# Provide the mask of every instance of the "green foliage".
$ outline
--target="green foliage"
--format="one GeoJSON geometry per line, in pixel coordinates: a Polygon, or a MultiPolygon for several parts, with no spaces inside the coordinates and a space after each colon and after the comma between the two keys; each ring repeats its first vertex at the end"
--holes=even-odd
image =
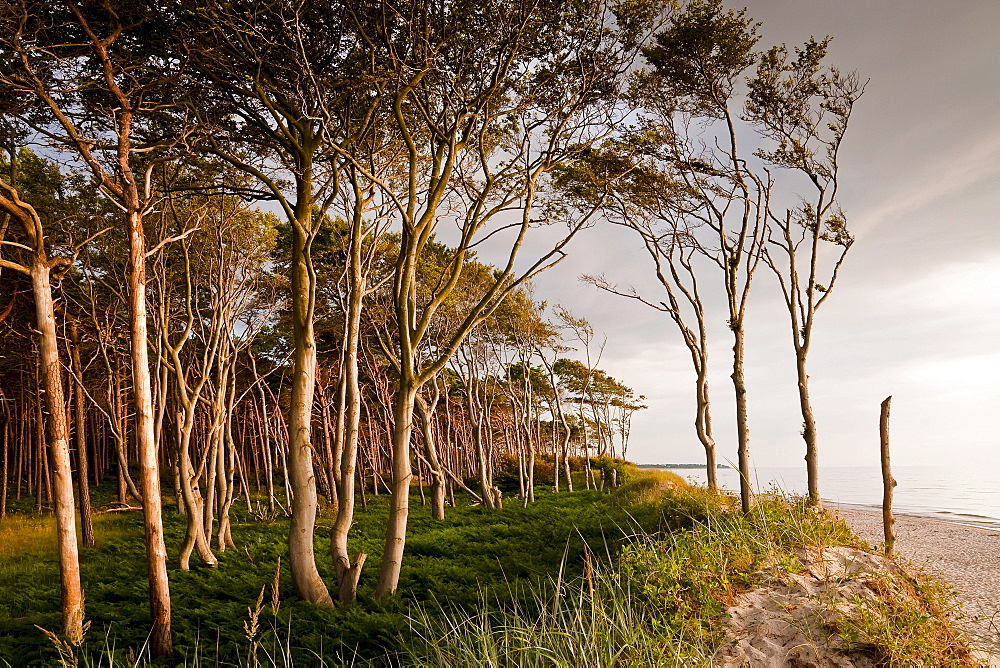
{"type": "MultiPolygon", "coordinates": [[[[505,493],[518,492],[520,486],[518,457],[511,455],[507,455],[501,458],[494,474],[494,484],[505,493]]],[[[622,479],[622,471],[631,466],[621,460],[614,459],[607,457],[589,458],[591,468],[595,471],[598,481],[603,475],[607,485],[611,482],[611,469],[615,468],[619,469],[619,483],[622,479]]],[[[536,455],[534,479],[536,488],[543,486],[549,488],[554,486],[555,478],[554,474],[555,464],[551,456],[543,457],[536,455]]],[[[585,486],[585,472],[588,459],[580,456],[569,456],[569,465],[573,478],[574,486],[585,486]]],[[[474,489],[478,484],[478,479],[470,478],[465,482],[474,489]]],[[[560,481],[564,485],[562,464],[560,462],[560,481]]]]}
{"type": "MultiPolygon", "coordinates": [[[[410,617],[414,639],[403,658],[407,666],[523,666],[710,665],[726,608],[736,594],[803,567],[796,550],[859,542],[842,522],[814,509],[803,499],[774,494],[760,495],[753,512],[744,516],[735,499],[682,485],[630,505],[630,511],[654,510],[662,530],[634,535],[616,555],[610,553],[603,559],[590,559],[581,576],[559,577],[540,583],[529,600],[516,596],[502,602],[482,593],[475,607],[459,606],[440,600],[417,607],[410,617]]],[[[883,583],[888,592],[853,625],[839,629],[843,637],[863,638],[864,649],[875,646],[876,659],[888,665],[955,665],[968,656],[965,647],[941,612],[949,597],[921,582],[902,595],[898,580],[883,583]]],[[[666,475],[633,469],[623,488],[667,480],[666,475]]],[[[618,502],[634,492],[619,492],[618,502]]]]}
{"type": "Polygon", "coordinates": [[[625,506],[634,506],[638,504],[649,504],[659,502],[667,492],[674,488],[686,487],[686,483],[677,475],[671,472],[654,469],[639,469],[632,465],[626,464],[621,467],[619,475],[620,486],[614,493],[615,498],[618,503],[625,506]]]}
{"type": "Polygon", "coordinates": [[[721,0],[693,0],[679,13],[674,16],[668,29],[656,36],[656,44],[644,49],[643,53],[654,69],[656,76],[669,94],[676,97],[681,108],[712,117],[722,117],[727,102],[739,77],[755,60],[753,49],[759,38],[756,31],[760,24],[747,17],[745,9],[738,12],[724,9],[721,0]]]}

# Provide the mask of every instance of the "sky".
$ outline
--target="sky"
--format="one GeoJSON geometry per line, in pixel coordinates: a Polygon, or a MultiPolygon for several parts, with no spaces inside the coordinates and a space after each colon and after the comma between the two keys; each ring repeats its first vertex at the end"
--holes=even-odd
{"type": "MultiPolygon", "coordinates": [[[[993,0],[757,0],[746,3],[726,2],[762,22],[760,48],[779,43],[800,44],[811,36],[833,36],[827,61],[845,71],[855,70],[870,83],[854,111],[842,150],[840,201],[856,239],[836,288],[818,314],[809,366],[822,466],[879,465],[879,402],[892,394],[891,445],[894,465],[990,465],[1000,447],[1000,180],[1000,2],[993,0]]],[[[628,458],[641,463],[700,462],[705,455],[694,433],[694,376],[688,355],[670,318],[636,302],[608,295],[578,281],[580,274],[598,274],[657,298],[650,262],[636,240],[622,230],[599,224],[577,238],[566,260],[536,280],[536,295],[588,319],[607,344],[600,367],[647,398],[648,409],[634,415],[628,458]]],[[[747,375],[752,462],[758,466],[804,466],[790,329],[775,281],[762,269],[756,279],[747,320],[747,375]]],[[[713,414],[720,461],[737,459],[731,374],[731,343],[716,282],[708,316],[713,325],[710,347],[713,414]]]]}

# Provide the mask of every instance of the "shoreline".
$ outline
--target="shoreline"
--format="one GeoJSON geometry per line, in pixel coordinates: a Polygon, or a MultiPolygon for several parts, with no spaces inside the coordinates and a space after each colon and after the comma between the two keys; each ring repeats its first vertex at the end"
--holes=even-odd
{"type": "MultiPolygon", "coordinates": [[[[896,476],[900,486],[895,493],[895,514],[970,525],[1000,530],[1000,498],[996,493],[1000,488],[1000,475],[973,485],[968,485],[969,472],[959,467],[935,467],[903,466],[896,476]]],[[[821,495],[823,503],[831,507],[853,508],[864,511],[881,512],[882,488],[881,472],[876,467],[821,467],[821,476],[825,481],[821,495]]],[[[794,496],[804,496],[807,486],[806,474],[802,467],[756,467],[753,473],[753,488],[759,493],[777,491],[794,496]]],[[[734,470],[719,470],[718,475],[720,486],[733,490],[739,489],[739,476],[734,470]]],[[[673,472],[700,485],[706,484],[706,469],[678,469],[673,472]]]]}
{"type": "MultiPolygon", "coordinates": [[[[971,521],[963,521],[943,518],[939,516],[908,510],[899,511],[894,509],[893,515],[897,518],[903,517],[911,519],[928,521],[951,525],[980,529],[1000,533],[1000,520],[987,516],[980,516],[984,519],[999,524],[995,526],[971,521]]],[[[882,507],[878,505],[848,503],[827,499],[821,499],[826,509],[853,511],[877,515],[881,523],[882,507]]]]}
{"type": "MultiPolygon", "coordinates": [[[[955,591],[962,618],[959,623],[969,634],[975,645],[989,651],[1000,652],[1000,550],[1000,529],[902,513],[894,513],[896,533],[896,553],[914,565],[937,576],[955,591]]],[[[844,521],[859,536],[876,548],[884,539],[881,509],[862,508],[829,503],[827,509],[844,521]]]]}

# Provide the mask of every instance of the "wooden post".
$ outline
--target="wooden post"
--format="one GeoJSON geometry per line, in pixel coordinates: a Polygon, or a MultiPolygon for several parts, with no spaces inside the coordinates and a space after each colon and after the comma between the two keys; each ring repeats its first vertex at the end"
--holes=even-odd
{"type": "Polygon", "coordinates": [[[892,556],[895,540],[894,519],[892,511],[893,488],[898,484],[891,474],[889,444],[889,422],[891,395],[881,403],[880,426],[881,460],[881,466],[883,482],[883,522],[885,542],[885,550],[886,556],[892,556]]]}

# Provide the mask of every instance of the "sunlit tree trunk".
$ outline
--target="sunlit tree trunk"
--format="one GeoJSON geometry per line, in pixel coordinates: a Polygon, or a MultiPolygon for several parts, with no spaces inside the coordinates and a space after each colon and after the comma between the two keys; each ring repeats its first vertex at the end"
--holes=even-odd
{"type": "Polygon", "coordinates": [[[341,603],[355,602],[358,583],[367,554],[359,554],[352,564],[348,548],[349,531],[353,523],[355,504],[355,482],[360,433],[361,395],[358,358],[361,326],[360,322],[365,288],[361,264],[361,252],[362,236],[358,220],[351,234],[349,264],[350,284],[344,345],[344,359],[342,385],[344,389],[344,398],[342,447],[338,453],[339,471],[335,479],[338,505],[337,514],[331,534],[331,549],[339,587],[338,598],[341,603]]]}
{"type": "Polygon", "coordinates": [[[310,602],[329,607],[333,606],[333,600],[316,567],[314,547],[314,535],[318,504],[315,476],[313,466],[313,445],[311,435],[311,417],[316,378],[317,359],[314,326],[315,294],[315,277],[308,249],[311,237],[313,206],[311,187],[311,167],[305,166],[297,185],[297,195],[292,232],[291,276],[293,335],[294,342],[292,383],[289,411],[289,439],[288,472],[292,495],[289,534],[289,553],[292,578],[297,595],[310,602]]]}
{"type": "MultiPolygon", "coordinates": [[[[59,556],[61,592],[62,633],[73,646],[82,644],[84,632],[84,603],[81,579],[70,451],[70,434],[55,318],[55,308],[52,294],[51,277],[53,270],[65,270],[70,262],[64,258],[50,258],[45,243],[45,235],[41,219],[33,207],[22,201],[16,187],[16,167],[12,152],[10,184],[0,180],[0,208],[4,213],[4,229],[11,217],[21,223],[29,243],[30,263],[28,267],[0,258],[0,268],[17,271],[30,277],[35,307],[39,364],[36,377],[38,396],[36,403],[39,445],[36,469],[39,474],[47,476],[45,466],[51,458],[54,479],[50,496],[54,502],[59,556]],[[42,416],[42,396],[48,416],[46,420],[42,416]]],[[[36,490],[36,504],[40,499],[42,483],[39,479],[36,490]]],[[[6,431],[3,457],[6,463],[6,431]]]]}
{"type": "Polygon", "coordinates": [[[391,497],[385,542],[379,577],[375,592],[377,597],[384,597],[395,592],[398,584],[406,537],[406,529],[408,516],[410,484],[412,477],[412,467],[410,457],[410,443],[412,428],[412,419],[417,388],[411,378],[399,380],[399,387],[395,395],[393,406],[392,461],[392,474],[391,497]]]}
{"type": "Polygon", "coordinates": [[[707,372],[707,364],[703,362],[702,366],[697,370],[696,391],[697,402],[696,407],[696,418],[695,423],[697,435],[705,451],[706,461],[707,483],[708,489],[714,491],[718,490],[716,449],[712,429],[711,408],[707,372]]]}
{"type": "Polygon", "coordinates": [[[72,645],[78,645],[82,642],[84,612],[75,517],[75,508],[69,448],[69,427],[67,418],[50,281],[50,263],[37,257],[30,267],[39,335],[40,365],[48,418],[47,429],[54,473],[54,494],[56,522],[58,537],[62,607],[62,623],[63,633],[72,645]]]}
{"type": "MultiPolygon", "coordinates": [[[[141,478],[152,626],[150,634],[150,645],[155,656],[169,656],[172,652],[170,596],[166,566],[167,557],[162,522],[162,502],[158,456],[154,431],[151,381],[149,372],[145,259],[146,247],[138,196],[134,189],[126,196],[129,203],[128,220],[129,242],[129,298],[131,354],[135,416],[141,478]]],[[[121,159],[123,169],[128,169],[128,156],[121,159]]]]}

